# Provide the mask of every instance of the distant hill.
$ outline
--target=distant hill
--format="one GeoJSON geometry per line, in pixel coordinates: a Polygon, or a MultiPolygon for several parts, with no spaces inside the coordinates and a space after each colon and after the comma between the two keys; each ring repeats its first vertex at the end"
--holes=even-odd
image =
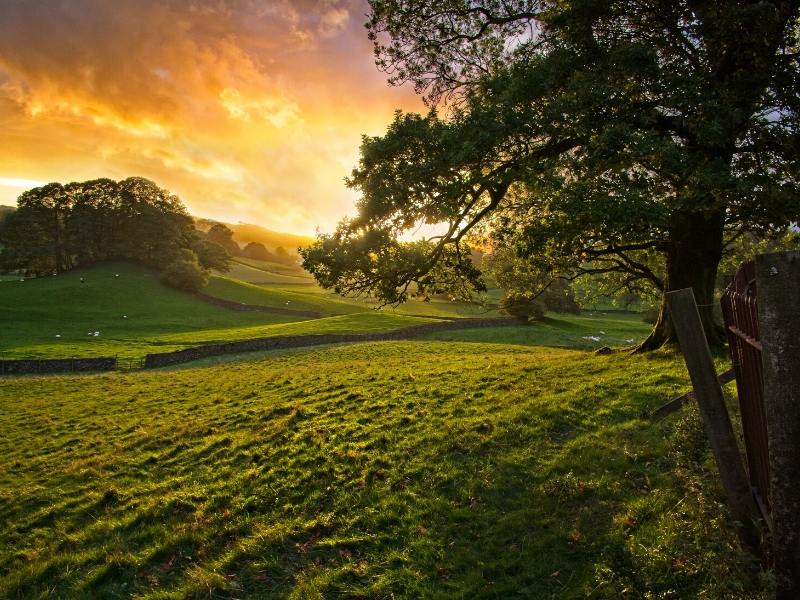
{"type": "Polygon", "coordinates": [[[283,247],[288,253],[295,253],[298,247],[308,245],[313,241],[313,237],[273,231],[257,225],[244,223],[232,224],[210,219],[199,218],[194,222],[197,229],[205,232],[216,223],[222,223],[231,229],[235,241],[241,246],[251,242],[257,242],[262,244],[273,253],[277,247],[283,247]]]}
{"type": "Polygon", "coordinates": [[[0,205],[0,222],[8,215],[16,210],[16,208],[11,206],[4,205],[0,205]]]}

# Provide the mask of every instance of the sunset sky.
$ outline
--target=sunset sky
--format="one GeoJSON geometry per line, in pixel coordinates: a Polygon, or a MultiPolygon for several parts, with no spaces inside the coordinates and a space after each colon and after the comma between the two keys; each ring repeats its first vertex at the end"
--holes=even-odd
{"type": "Polygon", "coordinates": [[[328,232],[344,214],[352,214],[356,194],[342,183],[356,162],[361,134],[382,134],[396,108],[423,111],[422,104],[410,88],[390,88],[375,67],[364,27],[367,3],[355,0],[1,0],[0,15],[0,204],[13,205],[22,190],[50,181],[64,182],[102,177],[121,178],[133,175],[148,177],[179,195],[193,214],[233,222],[246,221],[277,230],[311,234],[318,228],[328,232]]]}

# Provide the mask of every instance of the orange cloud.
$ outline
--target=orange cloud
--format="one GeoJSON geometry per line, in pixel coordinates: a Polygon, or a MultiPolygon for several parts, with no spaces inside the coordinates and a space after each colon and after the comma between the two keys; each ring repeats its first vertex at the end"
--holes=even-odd
{"type": "Polygon", "coordinates": [[[362,25],[367,8],[362,0],[192,0],[73,0],[49,3],[7,0],[0,4],[0,118],[5,136],[0,147],[0,203],[12,204],[20,188],[1,183],[5,180],[66,181],[98,177],[148,176],[179,194],[194,214],[260,223],[268,227],[310,233],[316,228],[329,229],[344,214],[352,211],[354,194],[342,182],[355,163],[361,134],[379,134],[390,121],[394,108],[423,109],[411,90],[389,88],[372,63],[371,48],[362,25]]]}

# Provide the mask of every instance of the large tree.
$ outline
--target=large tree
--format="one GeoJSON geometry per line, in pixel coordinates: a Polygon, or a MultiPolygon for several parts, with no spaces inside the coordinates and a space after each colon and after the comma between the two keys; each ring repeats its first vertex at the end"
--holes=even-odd
{"type": "Polygon", "coordinates": [[[48,274],[111,259],[131,259],[159,268],[174,258],[180,249],[192,249],[198,242],[192,219],[178,198],[149,180],[139,177],[131,177],[120,181],[102,179],[64,184],[52,183],[26,191],[19,196],[17,208],[9,217],[0,235],[3,246],[0,256],[0,266],[10,270],[18,270],[36,275],[48,274]]]}
{"type": "MultiPolygon", "coordinates": [[[[551,264],[555,276],[574,277],[583,273],[614,273],[636,286],[644,282],[661,292],[692,287],[709,337],[716,336],[712,309],[717,268],[727,242],[747,230],[779,230],[800,218],[798,195],[798,88],[798,1],[588,0],[443,0],[438,2],[372,0],[368,26],[378,63],[395,85],[411,81],[434,109],[426,116],[398,113],[385,136],[363,139],[360,162],[348,182],[362,193],[357,215],[304,251],[305,265],[323,284],[343,292],[369,291],[390,302],[403,301],[411,290],[424,292],[459,280],[481,287],[463,242],[479,228],[495,243],[514,248],[519,256],[551,264]],[[423,243],[398,241],[421,222],[446,224],[443,235],[423,243]]],[[[655,348],[673,335],[662,301],[661,316],[644,348],[655,348]]]]}

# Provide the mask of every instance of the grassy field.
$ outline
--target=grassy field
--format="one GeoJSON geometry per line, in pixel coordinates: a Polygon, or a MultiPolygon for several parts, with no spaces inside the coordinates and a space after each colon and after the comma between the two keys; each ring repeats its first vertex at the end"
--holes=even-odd
{"type": "Polygon", "coordinates": [[[755,598],[767,589],[734,546],[695,414],[690,410],[678,424],[653,425],[641,415],[688,387],[681,360],[669,354],[632,357],[504,344],[420,341],[364,344],[262,355],[258,360],[229,359],[218,365],[149,372],[7,379],[0,389],[0,588],[2,598],[581,598],[755,598]]]}
{"type": "Polygon", "coordinates": [[[3,283],[0,289],[0,312],[3,316],[0,349],[4,357],[23,356],[41,357],[54,356],[84,356],[115,355],[130,346],[149,346],[148,340],[166,334],[213,329],[281,323],[299,319],[280,315],[236,312],[214,306],[162,285],[152,271],[130,264],[118,264],[70,272],[58,276],[3,283]],[[86,334],[99,331],[99,337],[86,334]]]}
{"type": "Polygon", "coordinates": [[[255,305],[313,311],[329,314],[343,314],[367,311],[371,308],[361,303],[347,300],[330,293],[303,293],[299,290],[275,286],[265,286],[252,284],[229,277],[223,276],[212,276],[203,292],[219,298],[255,305]]]}
{"type": "Polygon", "coordinates": [[[364,298],[344,298],[321,288],[311,280],[299,280],[303,283],[288,284],[284,280],[287,276],[255,270],[257,275],[245,273],[242,269],[234,267],[229,274],[212,276],[208,285],[203,291],[208,294],[221,298],[261,306],[310,310],[328,314],[346,314],[378,310],[387,314],[446,318],[500,316],[497,308],[487,308],[480,305],[436,299],[427,302],[415,299],[396,307],[388,306],[380,307],[376,301],[364,298]]]}
{"type": "Polygon", "coordinates": [[[311,286],[315,285],[313,278],[303,271],[298,271],[298,275],[290,275],[282,274],[273,270],[267,270],[264,268],[257,268],[242,262],[232,262],[230,271],[222,275],[256,285],[311,286]]]}
{"type": "MultiPolygon", "coordinates": [[[[72,272],[54,277],[6,282],[0,288],[0,310],[5,316],[0,342],[0,356],[7,358],[42,358],[80,356],[116,356],[123,360],[134,360],[153,352],[164,352],[202,344],[274,336],[322,333],[361,333],[390,330],[432,321],[441,316],[497,316],[496,312],[479,311],[479,307],[447,302],[411,302],[397,309],[376,310],[363,302],[344,300],[326,293],[301,293],[274,286],[258,286],[223,277],[212,277],[206,292],[219,297],[252,304],[346,314],[317,319],[252,312],[237,312],[211,305],[162,285],[151,271],[129,264],[117,264],[72,272]],[[409,315],[430,315],[425,318],[409,315]]],[[[436,339],[562,346],[587,349],[601,345],[626,346],[645,337],[648,328],[634,315],[587,315],[580,316],[552,316],[543,322],[521,327],[442,332],[432,336],[436,339]],[[590,335],[601,335],[600,343],[583,339],[590,335]]]]}
{"type": "MultiPolygon", "coordinates": [[[[388,330],[421,323],[423,319],[366,311],[358,318],[307,319],[298,317],[256,312],[238,312],[212,305],[162,285],[151,271],[131,264],[117,264],[76,271],[54,277],[4,282],[0,288],[0,313],[3,317],[0,335],[0,356],[7,358],[38,358],[84,356],[117,356],[123,359],[135,359],[151,352],[164,352],[204,343],[237,340],[274,335],[294,335],[306,333],[362,332],[388,330]],[[275,326],[295,324],[286,330],[275,326]]],[[[224,281],[228,289],[249,291],[247,284],[224,281]]],[[[330,305],[324,298],[304,306],[323,308],[330,305]]],[[[245,302],[250,297],[243,293],[233,299],[245,302]]]]}
{"type": "Polygon", "coordinates": [[[264,261],[242,257],[235,257],[233,262],[250,266],[256,269],[271,273],[282,274],[288,276],[313,280],[312,276],[298,265],[289,265],[282,263],[270,261],[264,261]]]}
{"type": "Polygon", "coordinates": [[[649,334],[651,326],[643,322],[639,315],[631,313],[593,313],[585,312],[580,315],[549,314],[543,321],[514,327],[470,329],[432,333],[427,336],[431,339],[455,341],[490,342],[497,342],[526,345],[565,347],[589,350],[607,346],[614,348],[629,347],[639,343],[649,334]]]}

